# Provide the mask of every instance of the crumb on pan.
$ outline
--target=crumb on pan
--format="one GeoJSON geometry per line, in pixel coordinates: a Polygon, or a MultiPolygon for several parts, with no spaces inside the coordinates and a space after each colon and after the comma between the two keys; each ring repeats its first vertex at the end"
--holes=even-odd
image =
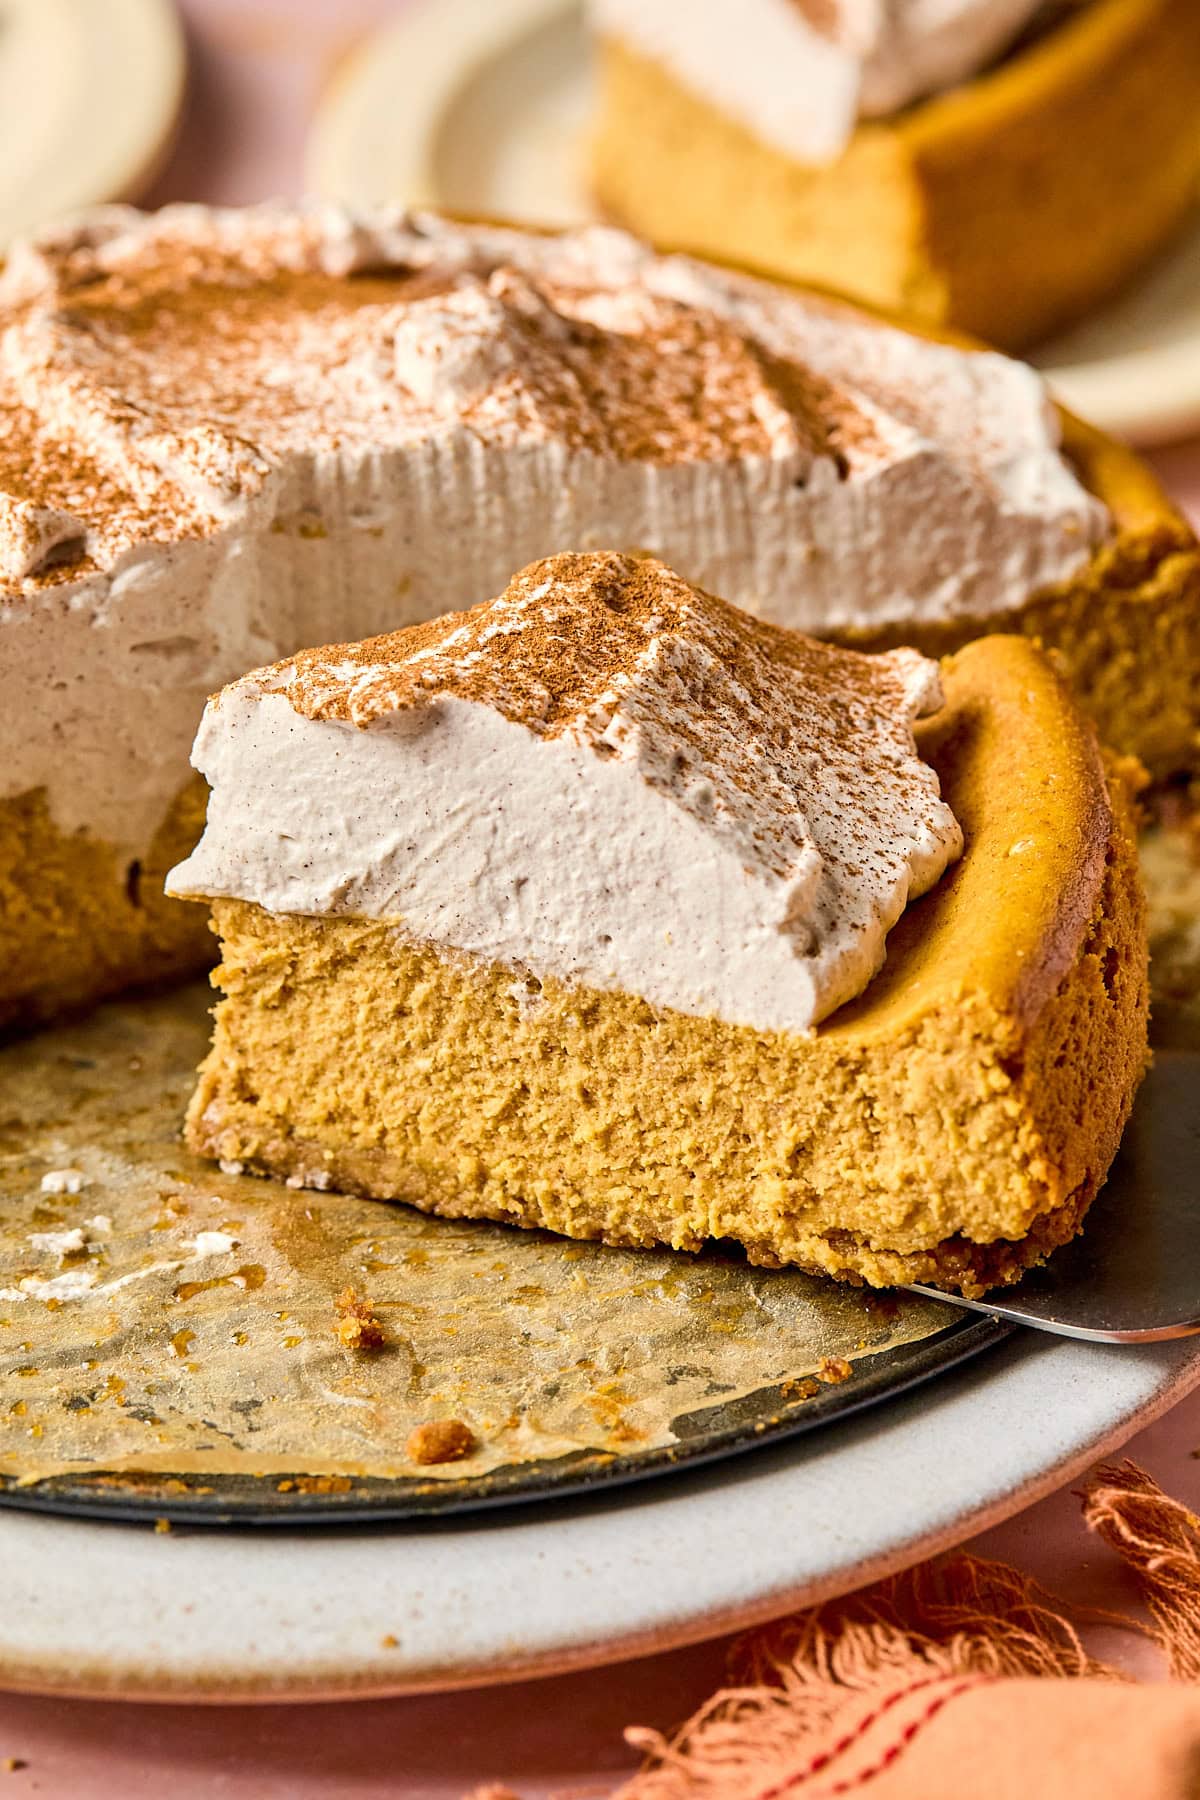
{"type": "Polygon", "coordinates": [[[850,1378],[853,1373],[851,1364],[845,1358],[825,1356],[821,1359],[816,1372],[818,1380],[827,1384],[838,1384],[850,1378]]]}
{"type": "Polygon", "coordinates": [[[336,1317],[335,1334],[344,1347],[353,1350],[376,1350],[383,1346],[385,1339],[384,1329],[370,1302],[360,1298],[353,1286],[347,1286],[334,1302],[336,1317]]]}
{"type": "Polygon", "coordinates": [[[348,1476],[338,1475],[307,1476],[303,1475],[279,1480],[276,1484],[276,1491],[282,1493],[298,1492],[307,1494],[328,1495],[349,1492],[353,1484],[348,1476]]]}
{"type": "Polygon", "coordinates": [[[475,1434],[463,1421],[455,1419],[429,1421],[417,1426],[407,1438],[406,1451],[409,1459],[419,1464],[437,1464],[461,1459],[473,1453],[477,1446],[475,1434]]]}

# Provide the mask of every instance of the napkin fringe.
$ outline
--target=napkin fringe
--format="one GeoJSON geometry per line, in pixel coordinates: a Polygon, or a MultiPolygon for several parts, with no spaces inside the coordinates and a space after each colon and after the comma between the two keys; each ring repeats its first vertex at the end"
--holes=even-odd
{"type": "MultiPolygon", "coordinates": [[[[618,1800],[773,1800],[822,1776],[869,1731],[878,1740],[893,1732],[887,1758],[899,1756],[928,1719],[981,1681],[1018,1677],[1126,1679],[1120,1671],[1092,1657],[1060,1602],[1032,1580],[1006,1565],[958,1551],[782,1622],[743,1640],[731,1655],[731,1684],[715,1694],[672,1736],[634,1726],[624,1735],[647,1759],[642,1771],[620,1789],[618,1800]]],[[[1083,1494],[1085,1523],[1132,1568],[1153,1623],[1152,1628],[1127,1615],[1076,1611],[1080,1621],[1115,1623],[1154,1638],[1177,1679],[1200,1678],[1200,1520],[1131,1462],[1099,1469],[1083,1494]]],[[[867,1771],[845,1785],[859,1786],[867,1771]]]]}
{"type": "Polygon", "coordinates": [[[1200,1681],[1200,1517],[1169,1495],[1139,1466],[1127,1459],[1120,1464],[1099,1468],[1083,1493],[1085,1523],[1131,1568],[1154,1624],[1152,1633],[1166,1660],[1171,1678],[1186,1681],[1200,1681]]]}

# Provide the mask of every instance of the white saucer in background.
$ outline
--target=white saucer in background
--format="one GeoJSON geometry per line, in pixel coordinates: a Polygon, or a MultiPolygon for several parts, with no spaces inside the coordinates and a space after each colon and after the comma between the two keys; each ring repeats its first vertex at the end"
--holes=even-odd
{"type": "Polygon", "coordinates": [[[580,223],[594,217],[585,189],[582,144],[590,103],[589,64],[580,7],[571,0],[410,0],[399,19],[368,39],[343,65],[318,110],[309,144],[306,184],[316,193],[355,203],[428,204],[555,225],[580,223]]]}
{"type": "MultiPolygon", "coordinates": [[[[582,150],[590,93],[587,46],[578,0],[411,0],[399,19],[369,40],[344,66],[320,107],[310,143],[307,182],[317,192],[354,203],[420,203],[553,224],[575,223],[593,216],[586,191],[582,150]]],[[[1200,212],[1188,235],[1121,299],[1032,356],[1064,403],[1103,428],[1144,444],[1163,442],[1200,427],[1200,212]]]]}
{"type": "Polygon", "coordinates": [[[171,143],[180,111],[185,79],[185,48],[180,24],[170,0],[0,0],[0,246],[34,227],[95,203],[131,197],[150,180],[171,143]]]}

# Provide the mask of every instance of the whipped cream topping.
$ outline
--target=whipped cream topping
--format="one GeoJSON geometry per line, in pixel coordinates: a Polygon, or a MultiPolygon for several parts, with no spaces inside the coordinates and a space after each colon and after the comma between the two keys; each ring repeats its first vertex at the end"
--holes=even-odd
{"type": "Polygon", "coordinates": [[[821,164],[834,160],[846,146],[859,119],[886,116],[981,72],[1043,8],[1046,0],[735,0],[697,6],[694,0],[589,0],[590,19],[599,36],[617,40],[666,68],[680,82],[772,146],[804,163],[821,164]]]}
{"type": "Polygon", "coordinates": [[[818,634],[924,621],[995,618],[1076,572],[1110,530],[1106,512],[1081,486],[1058,453],[1056,417],[1038,377],[1021,363],[919,340],[836,304],[650,250],[619,232],[592,229],[552,237],[393,211],[357,216],[336,208],[171,209],[152,216],[106,208],[14,251],[0,279],[0,636],[6,667],[22,671],[22,704],[0,713],[0,794],[45,788],[54,819],[140,855],[185,778],[187,750],[207,694],[244,671],[313,643],[371,636],[498,593],[518,566],[563,549],[645,549],[760,616],[818,634]]]}
{"type": "Polygon", "coordinates": [[[910,898],[929,889],[962,847],[961,833],[913,739],[913,720],[941,705],[937,666],[909,649],[870,658],[779,631],[696,589],[658,562],[602,553],[553,557],[522,572],[496,602],[360,644],[312,651],[240,679],[208,705],[192,758],[213,788],[200,847],[168,879],[170,893],[238,897],[279,913],[354,915],[393,921],[408,935],[531,975],[632,992],[655,1005],[766,1029],[806,1030],[865,987],[884,959],[886,934],[910,898]]]}

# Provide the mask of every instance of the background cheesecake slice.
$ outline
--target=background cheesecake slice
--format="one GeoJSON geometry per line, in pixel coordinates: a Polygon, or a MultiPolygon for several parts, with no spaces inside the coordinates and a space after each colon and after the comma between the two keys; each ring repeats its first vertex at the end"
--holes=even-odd
{"type": "Polygon", "coordinates": [[[1075,1233],[1115,1151],[1147,1054],[1146,942],[1126,793],[1106,775],[1093,734],[1042,653],[1020,638],[981,639],[945,664],[943,705],[935,666],[907,649],[876,658],[821,645],[753,620],[652,562],[602,555],[557,557],[525,571],[499,600],[430,626],[299,656],[240,680],[210,704],[195,752],[214,789],[205,839],[168,884],[176,894],[211,898],[222,948],[214,1041],[187,1119],[193,1149],[289,1180],[628,1245],[736,1240],[756,1262],[784,1262],[879,1284],[924,1278],[974,1291],[1009,1278],[1075,1233]]]}
{"type": "Polygon", "coordinates": [[[1016,361],[918,337],[844,305],[652,250],[611,230],[544,235],[393,212],[170,209],[154,217],[110,209],[14,251],[0,280],[0,651],[14,697],[0,713],[0,1028],[28,1025],[126,986],[202,967],[208,945],[196,913],[162,897],[162,874],[195,843],[204,791],[187,773],[187,752],[208,694],[246,671],[318,642],[359,639],[496,594],[517,566],[559,550],[645,549],[765,619],[868,649],[909,642],[935,656],[989,630],[1025,631],[1059,650],[1107,740],[1163,777],[1200,766],[1200,556],[1191,532],[1135,458],[1056,415],[1036,374],[1016,361]]]}
{"type": "Polygon", "coordinates": [[[1195,205],[1200,168],[1200,9],[1190,0],[955,0],[935,6],[912,0],[883,7],[838,0],[765,0],[701,7],[679,0],[590,0],[598,40],[599,98],[593,149],[593,186],[609,215],[663,245],[747,263],[771,274],[828,286],[938,324],[950,323],[1010,348],[1026,346],[1081,315],[1123,283],[1163,244],[1195,205]]]}

